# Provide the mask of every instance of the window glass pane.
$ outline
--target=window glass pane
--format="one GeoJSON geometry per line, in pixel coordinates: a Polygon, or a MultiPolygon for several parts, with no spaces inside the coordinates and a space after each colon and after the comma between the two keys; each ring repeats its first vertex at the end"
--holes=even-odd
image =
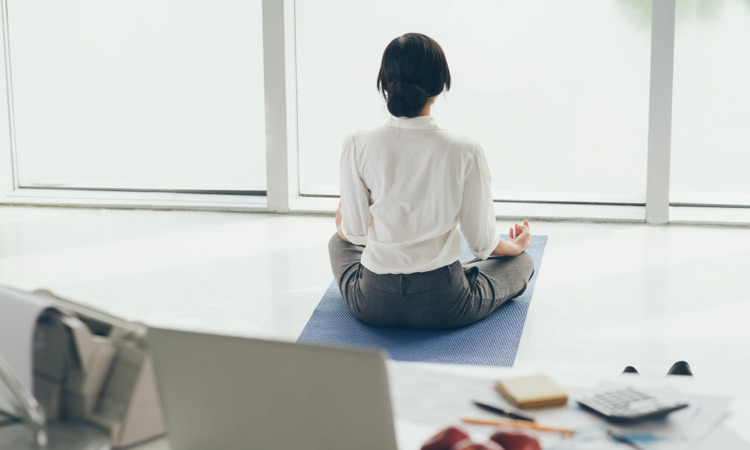
{"type": "Polygon", "coordinates": [[[265,190],[265,148],[261,0],[10,0],[8,7],[16,127],[19,182],[23,186],[37,186],[209,190],[265,190]]]}
{"type": "Polygon", "coordinates": [[[300,183],[303,194],[336,194],[338,190],[338,160],[341,144],[350,131],[382,125],[389,115],[375,87],[381,54],[390,40],[407,32],[420,32],[435,38],[445,50],[453,77],[453,88],[433,106],[433,114],[443,127],[481,142],[490,163],[497,198],[517,199],[643,203],[645,198],[650,42],[650,0],[612,0],[538,1],[442,0],[359,2],[329,0],[297,1],[297,40],[300,183]]]}
{"type": "Polygon", "coordinates": [[[750,0],[682,0],[677,2],[673,108],[671,183],[670,202],[677,203],[750,205],[750,178],[747,174],[750,163],[750,60],[748,54],[750,43],[750,0]]]}

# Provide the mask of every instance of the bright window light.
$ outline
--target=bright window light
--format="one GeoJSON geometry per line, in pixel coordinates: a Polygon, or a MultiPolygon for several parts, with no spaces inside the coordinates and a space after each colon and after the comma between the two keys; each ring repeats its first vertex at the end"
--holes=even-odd
{"type": "Polygon", "coordinates": [[[651,2],[647,0],[616,1],[612,0],[538,1],[440,0],[361,2],[343,2],[335,0],[296,1],[300,180],[302,194],[338,194],[338,160],[342,141],[350,131],[382,125],[388,113],[375,87],[381,54],[390,40],[407,32],[420,32],[435,38],[445,50],[453,77],[453,87],[432,109],[440,126],[474,139],[484,147],[492,172],[497,199],[645,204],[649,79],[651,2]]]}
{"type": "Polygon", "coordinates": [[[676,21],[670,196],[670,202],[674,204],[737,205],[750,206],[750,178],[747,171],[750,164],[750,60],[747,53],[750,42],[750,2],[743,0],[682,0],[677,2],[676,21]]]}
{"type": "Polygon", "coordinates": [[[73,187],[116,189],[240,191],[264,190],[266,184],[261,1],[161,0],[40,0],[8,2],[8,16],[12,67],[19,183],[21,187],[73,187]]]}

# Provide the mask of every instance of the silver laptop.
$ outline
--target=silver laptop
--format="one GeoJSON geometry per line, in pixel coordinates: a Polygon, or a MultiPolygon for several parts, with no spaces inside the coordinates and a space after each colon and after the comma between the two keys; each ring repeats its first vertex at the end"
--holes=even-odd
{"type": "Polygon", "coordinates": [[[301,344],[207,334],[148,327],[148,340],[153,356],[154,366],[172,450],[245,449],[322,450],[351,449],[396,450],[397,446],[384,356],[378,352],[340,349],[301,344]]]}

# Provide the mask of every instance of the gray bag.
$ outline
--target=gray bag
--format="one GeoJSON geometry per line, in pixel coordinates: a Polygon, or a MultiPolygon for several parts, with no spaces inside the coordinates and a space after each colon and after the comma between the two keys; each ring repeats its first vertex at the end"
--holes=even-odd
{"type": "MultiPolygon", "coordinates": [[[[109,448],[126,447],[164,435],[165,429],[151,358],[145,342],[146,328],[142,325],[129,322],[100,311],[57,297],[48,291],[35,291],[34,295],[44,297],[54,305],[41,314],[34,330],[32,355],[33,365],[33,397],[41,409],[46,426],[63,432],[73,426],[99,429],[109,439],[109,448]]],[[[0,430],[0,444],[3,444],[4,434],[3,426],[0,430]]],[[[84,446],[79,448],[99,448],[84,446]]],[[[54,443],[51,435],[49,442],[54,443]]],[[[59,448],[77,448],[64,446],[59,448]]]]}

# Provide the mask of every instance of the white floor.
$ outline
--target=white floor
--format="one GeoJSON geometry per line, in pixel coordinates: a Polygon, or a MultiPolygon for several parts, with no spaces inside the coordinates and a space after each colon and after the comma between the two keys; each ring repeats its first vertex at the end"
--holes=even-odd
{"type": "MultiPolygon", "coordinates": [[[[110,210],[16,207],[0,207],[0,283],[22,289],[49,288],[57,293],[130,319],[207,331],[295,340],[332,279],[327,256],[327,241],[334,231],[333,217],[201,212],[110,210]]],[[[616,373],[629,363],[648,375],[660,376],[676,360],[687,359],[700,378],[733,381],[750,381],[750,231],[746,228],[667,226],[556,222],[532,222],[532,231],[549,237],[515,365],[542,371],[616,373]]]]}

